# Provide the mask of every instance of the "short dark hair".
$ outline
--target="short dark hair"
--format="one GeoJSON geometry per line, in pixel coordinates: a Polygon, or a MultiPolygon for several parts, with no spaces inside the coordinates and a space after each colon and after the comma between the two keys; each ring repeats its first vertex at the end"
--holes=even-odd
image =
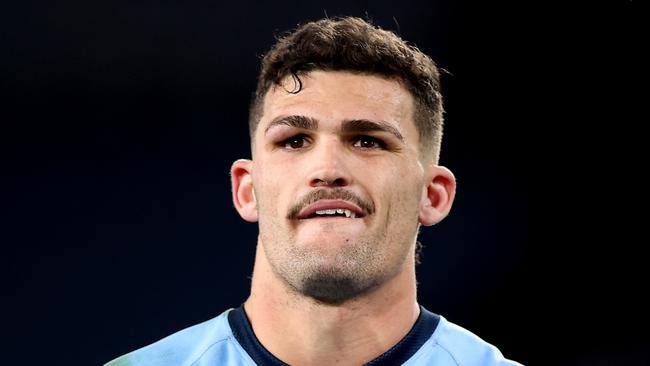
{"type": "Polygon", "coordinates": [[[413,46],[409,45],[394,33],[375,26],[362,19],[354,17],[328,18],[304,24],[278,40],[263,58],[256,90],[253,96],[249,113],[249,128],[252,142],[263,111],[264,98],[272,85],[279,85],[286,76],[293,76],[297,88],[291,93],[297,93],[303,88],[299,75],[315,70],[336,71],[349,71],[357,73],[383,76],[396,79],[411,93],[415,100],[414,121],[418,131],[422,158],[429,158],[438,161],[443,127],[443,111],[439,72],[432,59],[413,46]]]}

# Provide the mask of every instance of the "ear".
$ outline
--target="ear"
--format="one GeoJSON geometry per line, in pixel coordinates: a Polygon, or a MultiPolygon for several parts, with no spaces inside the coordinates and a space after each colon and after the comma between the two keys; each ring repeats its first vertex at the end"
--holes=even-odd
{"type": "Polygon", "coordinates": [[[241,159],[234,162],[231,168],[232,197],[235,208],[243,219],[250,222],[256,222],[258,219],[258,214],[256,201],[253,184],[252,175],[253,162],[251,160],[241,159]]]}
{"type": "Polygon", "coordinates": [[[429,226],[436,224],[446,217],[450,210],[455,196],[456,182],[454,175],[450,170],[444,167],[435,165],[430,165],[427,173],[427,184],[424,188],[420,205],[419,220],[422,225],[429,226]]]}

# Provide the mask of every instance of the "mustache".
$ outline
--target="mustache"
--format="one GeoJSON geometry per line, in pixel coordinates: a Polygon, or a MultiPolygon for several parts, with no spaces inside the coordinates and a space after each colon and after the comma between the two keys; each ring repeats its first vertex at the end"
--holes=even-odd
{"type": "Polygon", "coordinates": [[[350,191],[340,188],[334,188],[330,189],[323,189],[312,191],[307,194],[299,200],[300,201],[291,207],[287,215],[287,219],[297,219],[300,212],[306,207],[320,200],[327,199],[337,199],[352,202],[361,208],[367,215],[374,213],[375,209],[374,203],[365,200],[350,191]]]}

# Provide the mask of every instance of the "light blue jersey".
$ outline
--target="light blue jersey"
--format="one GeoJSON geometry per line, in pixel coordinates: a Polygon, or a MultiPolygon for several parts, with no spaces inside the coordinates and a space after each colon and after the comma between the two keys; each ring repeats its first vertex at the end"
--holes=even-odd
{"type": "MultiPolygon", "coordinates": [[[[232,365],[287,365],[271,354],[262,346],[254,335],[243,308],[243,307],[226,311],[217,317],[178,332],[159,341],[109,362],[104,366],[209,366],[232,365]]],[[[421,307],[420,316],[411,330],[398,344],[366,365],[403,365],[468,366],[519,365],[518,363],[505,359],[497,348],[487,343],[472,333],[421,307]]]]}

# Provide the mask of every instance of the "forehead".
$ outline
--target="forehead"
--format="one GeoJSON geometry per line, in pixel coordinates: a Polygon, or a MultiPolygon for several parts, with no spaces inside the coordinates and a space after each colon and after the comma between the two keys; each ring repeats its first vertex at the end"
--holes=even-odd
{"type": "Polygon", "coordinates": [[[289,93],[297,88],[298,84],[292,77],[285,78],[280,85],[272,87],[265,97],[263,113],[257,131],[264,131],[269,123],[275,118],[285,115],[300,115],[314,118],[323,123],[337,124],[344,120],[355,119],[379,120],[392,124],[406,135],[415,130],[413,119],[414,100],[411,94],[398,81],[374,75],[359,74],[343,71],[314,71],[299,77],[302,84],[301,90],[296,94],[289,93]]]}

